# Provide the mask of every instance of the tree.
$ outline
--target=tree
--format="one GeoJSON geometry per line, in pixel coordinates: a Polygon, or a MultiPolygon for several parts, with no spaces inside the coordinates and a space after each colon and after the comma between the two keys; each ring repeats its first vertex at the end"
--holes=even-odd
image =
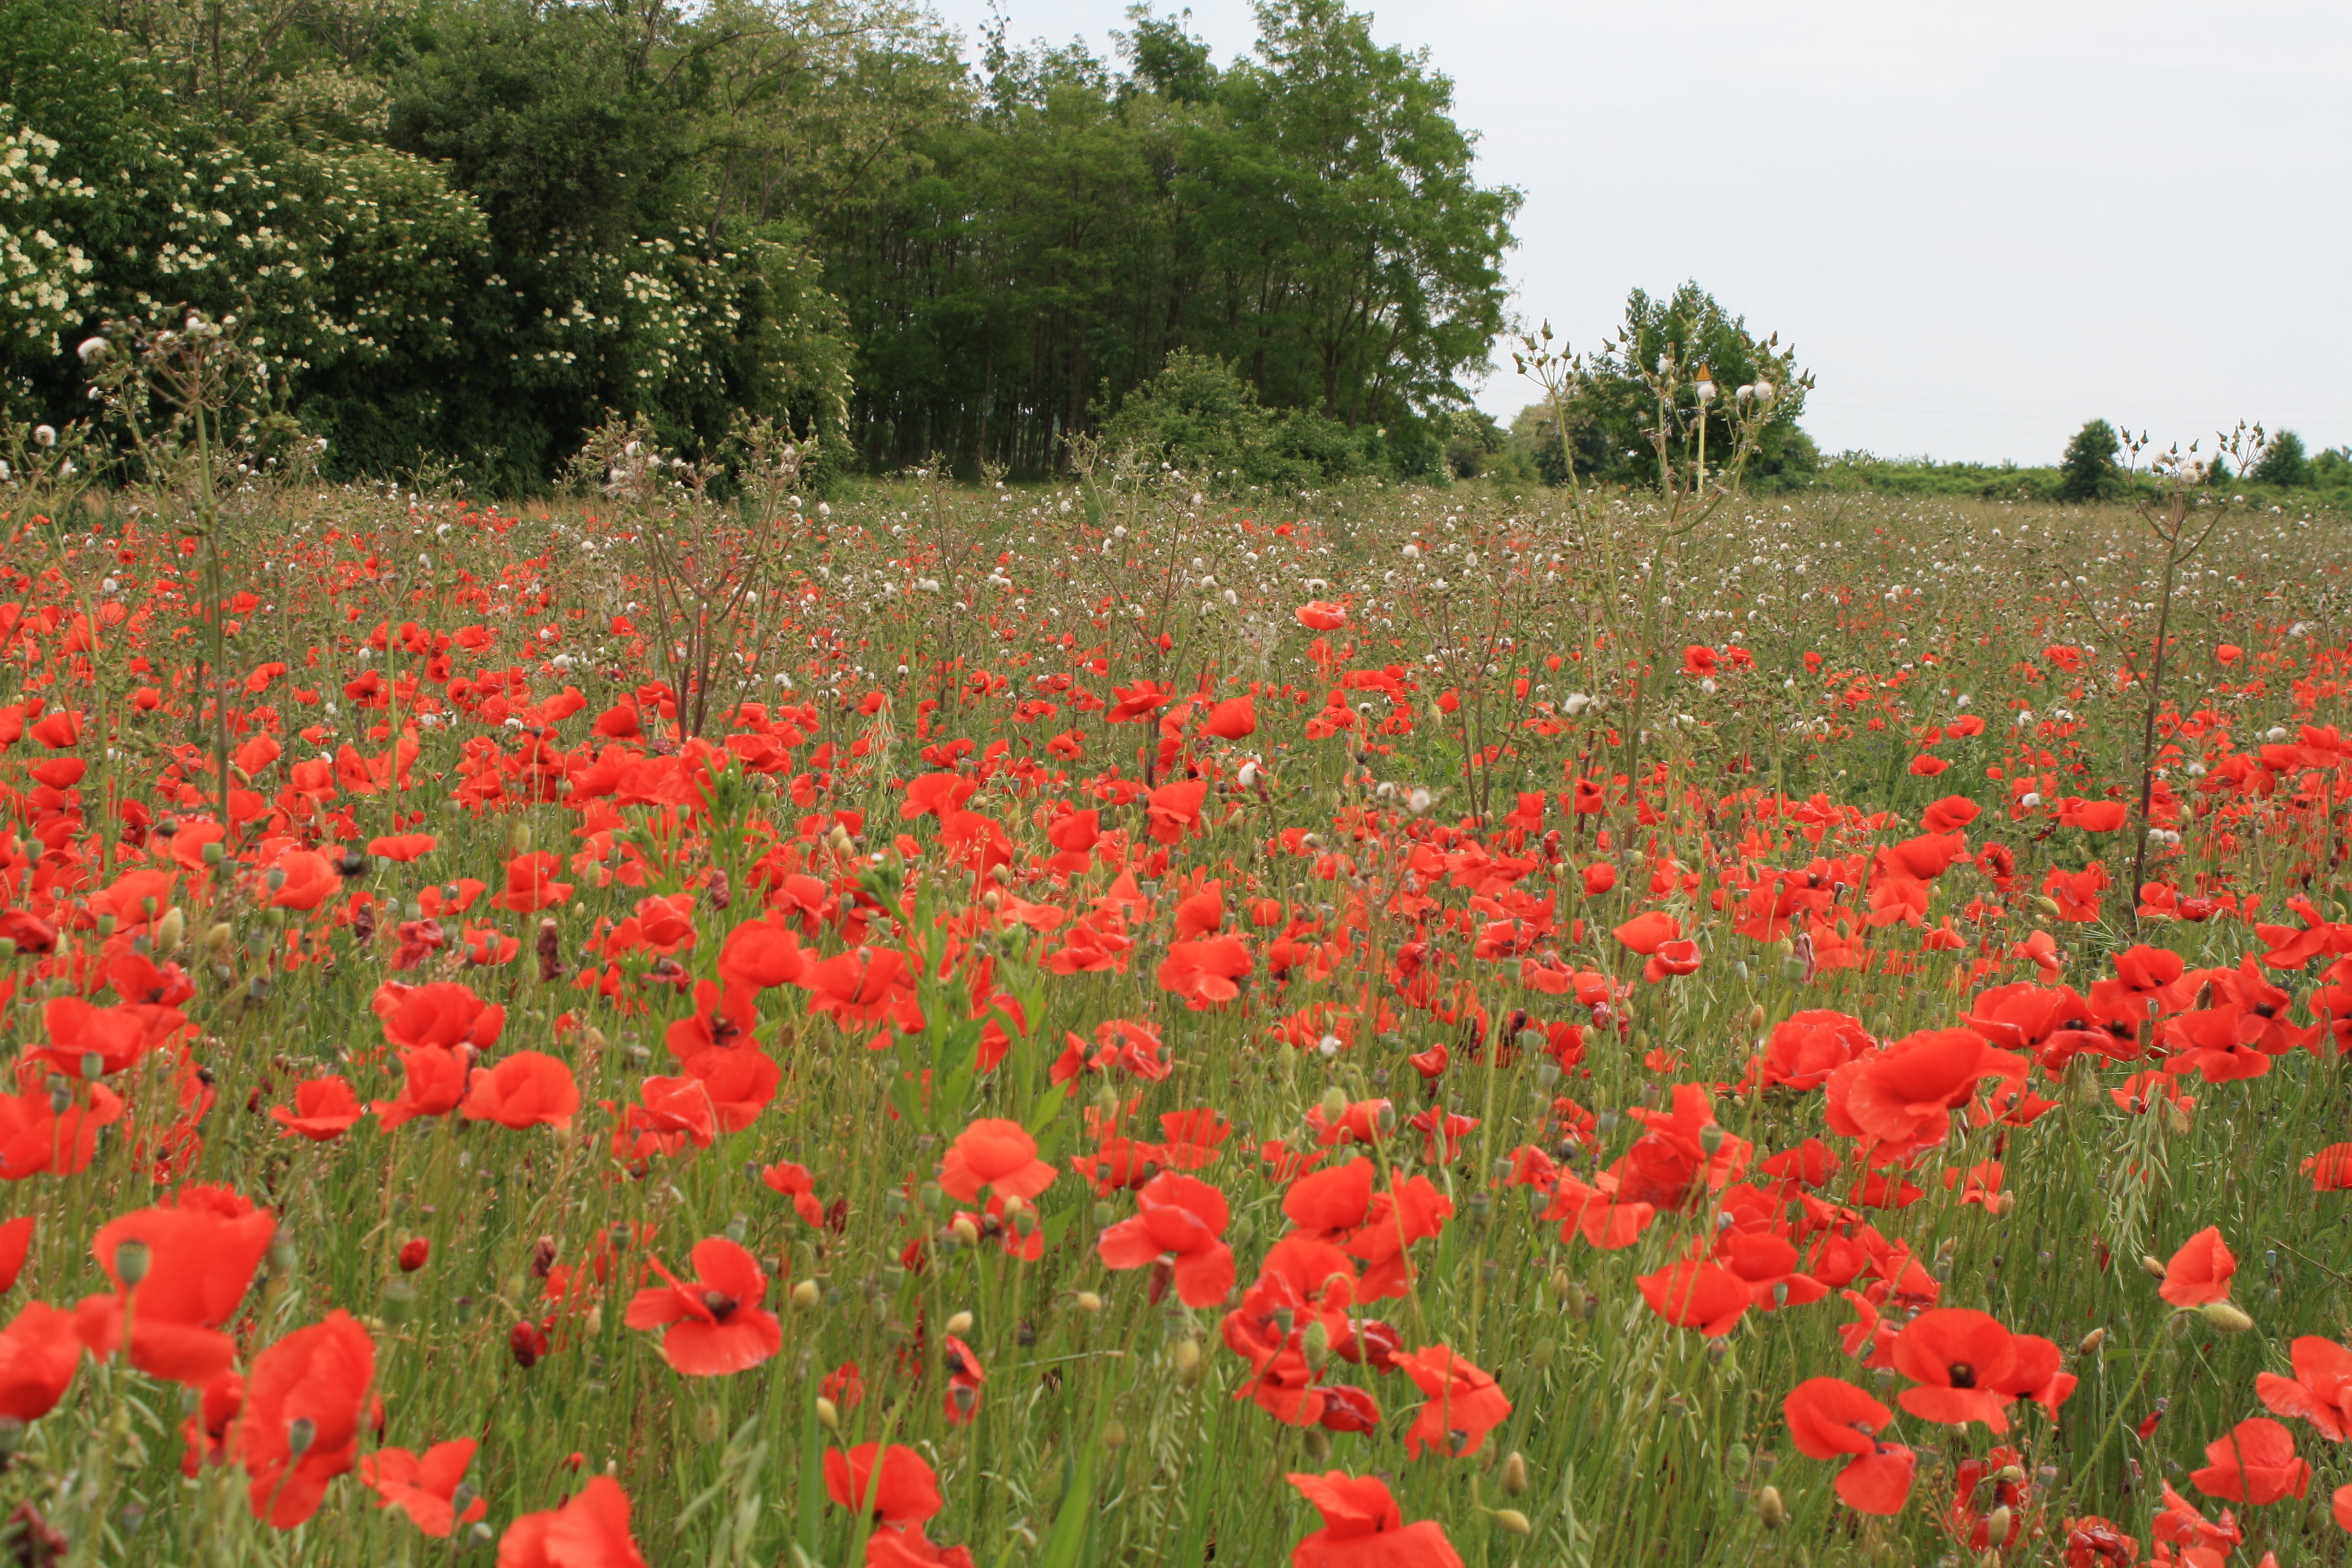
{"type": "Polygon", "coordinates": [[[1103,444],[1114,454],[1169,462],[1212,481],[1288,489],[1345,478],[1369,468],[1363,443],[1313,409],[1276,410],[1262,405],[1250,384],[1227,362],[1178,351],[1159,373],[1135,388],[1103,428],[1103,444]]]}
{"type": "MultiPolygon", "coordinates": [[[[1659,418],[1656,397],[1642,373],[1665,358],[1695,373],[1703,366],[1720,390],[1705,413],[1710,462],[1736,450],[1731,420],[1738,411],[1737,392],[1765,377],[1769,344],[1760,343],[1695,279],[1662,299],[1636,287],[1630,292],[1618,334],[1602,351],[1585,359],[1564,409],[1579,479],[1617,485],[1655,485],[1661,461],[1651,437],[1659,418]]],[[[1806,392],[1802,386],[1775,387],[1771,418],[1745,477],[1751,482],[1818,468],[1819,452],[1798,426],[1806,392]]],[[[1548,405],[1538,405],[1515,424],[1533,444],[1530,452],[1548,482],[1563,482],[1566,471],[1548,405]]],[[[1701,416],[1696,401],[1675,415],[1681,426],[1694,431],[1701,416]]]]}
{"type": "Polygon", "coordinates": [[[2252,483],[2277,488],[2308,488],[2315,483],[2314,467],[2300,436],[2292,430],[2281,430],[2273,437],[2247,477],[2252,483]]]}
{"type": "Polygon", "coordinates": [[[2121,442],[2116,428],[2104,419],[2087,420],[2069,443],[2060,462],[2061,477],[2054,494],[2061,501],[2091,502],[2118,492],[2123,479],[2117,458],[2121,442]]]}

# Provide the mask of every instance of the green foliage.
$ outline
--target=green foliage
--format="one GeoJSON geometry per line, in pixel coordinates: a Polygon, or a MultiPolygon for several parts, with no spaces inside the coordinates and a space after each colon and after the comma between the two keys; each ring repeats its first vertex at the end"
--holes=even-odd
{"type": "Polygon", "coordinates": [[[1474,408],[1457,411],[1445,422],[1444,451],[1446,469],[1454,479],[1475,479],[1495,468],[1508,444],[1509,435],[1491,416],[1474,408]]]}
{"type": "Polygon", "coordinates": [[[59,178],[49,171],[58,144],[18,122],[8,105],[0,104],[0,304],[7,317],[0,328],[0,367],[55,358],[60,331],[77,323],[96,291],[88,277],[96,265],[76,242],[57,238],[58,231],[72,232],[71,216],[89,203],[94,194],[75,178],[59,178]]]}
{"type": "MultiPolygon", "coordinates": [[[[1708,450],[1723,458],[1735,451],[1733,392],[1764,375],[1767,350],[1696,281],[1686,282],[1664,300],[1637,288],[1630,293],[1618,335],[1602,352],[1588,360],[1565,410],[1576,472],[1582,482],[1645,486],[1657,484],[1661,459],[1651,436],[1660,417],[1657,397],[1643,375],[1664,358],[1692,374],[1703,367],[1721,391],[1705,415],[1708,450]]],[[[1796,424],[1803,411],[1804,387],[1776,387],[1777,401],[1745,481],[1770,487],[1812,471],[1819,464],[1819,451],[1796,424]]],[[[1564,481],[1567,460],[1551,428],[1552,413],[1547,405],[1523,412],[1514,428],[1522,429],[1529,456],[1549,483],[1564,481]]],[[[1696,403],[1673,414],[1677,440],[1693,434],[1700,416],[1696,403]]]]}
{"type": "Polygon", "coordinates": [[[1325,0],[1263,7],[1259,56],[1220,71],[1180,24],[1139,11],[1123,44],[1128,74],[1077,49],[1009,47],[1001,29],[992,36],[976,91],[910,138],[921,165],[901,184],[855,196],[816,226],[814,243],[845,303],[859,352],[853,418],[870,465],[894,467],[939,450],[1034,473],[1060,461],[1065,433],[1087,427],[1089,406],[1114,407],[1178,350],[1230,362],[1270,408],[1309,410],[1376,445],[1395,473],[1434,468],[1447,411],[1467,401],[1461,380],[1484,367],[1505,296],[1498,263],[1517,195],[1475,184],[1470,139],[1452,120],[1451,86],[1419,57],[1376,44],[1367,18],[1325,0]]]}
{"type": "Polygon", "coordinates": [[[1221,485],[1261,487],[1289,490],[1354,477],[1372,466],[1369,445],[1314,410],[1271,410],[1259,402],[1255,390],[1228,362],[1178,350],[1159,374],[1134,388],[1103,428],[1103,445],[1114,455],[1129,454],[1146,462],[1164,462],[1221,485]]]}
{"type": "Polygon", "coordinates": [[[2121,491],[2125,479],[2116,458],[2121,443],[2117,431],[2106,420],[2095,418],[2085,423],[2069,443],[2062,458],[2054,499],[2079,503],[2108,498],[2121,491]]]}
{"type": "Polygon", "coordinates": [[[2261,457],[2245,476],[2252,482],[2269,487],[2293,489],[2310,488],[2315,482],[2314,465],[2299,435],[2292,430],[2282,430],[2270,439],[2261,457]]]}
{"type": "Polygon", "coordinates": [[[1336,0],[1276,0],[1262,8],[1259,56],[1222,69],[1181,18],[1132,10],[1119,68],[1078,48],[1011,47],[999,24],[976,71],[937,20],[890,0],[721,0],[696,9],[501,0],[178,0],[108,15],[78,0],[0,0],[0,132],[39,153],[0,193],[0,282],[16,322],[0,363],[15,413],[61,418],[82,390],[65,343],[111,318],[189,307],[244,321],[285,411],[330,441],[330,467],[345,475],[452,468],[479,488],[535,489],[608,413],[645,420],[667,445],[713,452],[736,412],[856,438],[827,445],[884,468],[939,452],[1035,473],[1180,350],[1235,364],[1267,410],[1289,410],[1284,472],[1436,472],[1465,376],[1483,369],[1505,299],[1498,265],[1517,194],[1478,185],[1447,81],[1336,0]]]}

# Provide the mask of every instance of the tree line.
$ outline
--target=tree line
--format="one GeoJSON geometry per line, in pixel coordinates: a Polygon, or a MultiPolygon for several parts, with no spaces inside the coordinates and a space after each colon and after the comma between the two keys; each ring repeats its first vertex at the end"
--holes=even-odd
{"type": "Polygon", "coordinates": [[[486,490],[541,487],[608,412],[646,419],[667,444],[709,451],[745,415],[821,433],[831,459],[880,470],[942,457],[966,472],[1055,468],[1166,368],[1233,380],[1319,471],[1423,472],[1435,468],[1506,316],[1501,265],[1518,195],[1480,183],[1447,79],[1338,0],[1261,0],[1255,52],[1222,68],[1181,21],[1136,8],[1113,56],[1011,41],[1000,22],[968,63],[961,40],[923,9],[887,0],[0,0],[0,292],[13,317],[0,345],[0,400],[16,420],[71,415],[81,388],[73,348],[90,332],[188,307],[235,317],[264,373],[269,416],[325,444],[333,474],[453,473],[486,490]]]}

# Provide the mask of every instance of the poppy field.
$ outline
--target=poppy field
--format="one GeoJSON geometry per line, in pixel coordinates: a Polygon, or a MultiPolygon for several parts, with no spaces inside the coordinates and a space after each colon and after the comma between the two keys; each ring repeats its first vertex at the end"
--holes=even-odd
{"type": "Polygon", "coordinates": [[[1276,504],[1160,472],[1018,489],[907,478],[821,504],[785,488],[730,497],[617,447],[583,495],[527,505],[256,480],[205,500],[84,489],[20,457],[0,572],[0,1021],[16,1067],[0,1106],[0,1562],[32,1564],[1171,1564],[2066,1563],[2336,1563],[2352,1544],[2352,1034],[2350,533],[2340,524],[2177,489],[2165,510],[1722,496],[1693,522],[1655,499],[1361,486],[1276,504]]]}

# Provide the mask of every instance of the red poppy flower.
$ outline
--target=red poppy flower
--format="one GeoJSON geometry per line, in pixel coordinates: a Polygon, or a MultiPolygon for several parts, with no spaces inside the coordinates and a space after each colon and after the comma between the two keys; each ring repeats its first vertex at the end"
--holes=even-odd
{"type": "Polygon", "coordinates": [[[277,1227],[273,1215],[212,1189],[188,1188],[174,1206],[142,1209],[114,1219],[98,1230],[91,1253],[116,1288],[115,1293],[89,1296],[77,1310],[77,1332],[95,1354],[110,1355],[120,1347],[125,1303],[132,1303],[131,1364],[156,1376],[200,1388],[229,1367],[236,1343],[218,1329],[236,1314],[277,1227]],[[135,1285],[125,1285],[121,1265],[123,1247],[144,1247],[143,1270],[135,1285]]]}
{"type": "Polygon", "coordinates": [[[2292,1434],[2281,1424],[2264,1416],[2240,1421],[2228,1436],[2206,1446],[2207,1466],[2191,1472],[2189,1479],[2204,1495],[2254,1505],[2272,1503],[2289,1497],[2302,1498],[2308,1491],[2312,1467],[2295,1454],[2292,1434]]]}
{"type": "Polygon", "coordinates": [[[1806,1091],[1824,1084],[1834,1070],[1873,1048],[1876,1042],[1857,1018],[1833,1010],[1805,1010],[1775,1024],[1758,1063],[1763,1084],[1806,1091]]]}
{"type": "Polygon", "coordinates": [[[236,1438],[236,1455],[250,1475],[249,1499],[254,1515],[283,1530],[302,1522],[315,1514],[329,1481],[352,1468],[374,1369],[373,1342],[356,1320],[338,1309],[319,1324],[291,1333],[259,1353],[248,1373],[236,1438]]]}
{"type": "Polygon", "coordinates": [[[77,996],[52,997],[43,1008],[47,1043],[37,1055],[63,1076],[83,1077],[85,1062],[94,1058],[100,1074],[109,1075],[124,1071],[161,1041],[162,1034],[152,1024],[163,1024],[165,1030],[175,1030],[185,1021],[176,1010],[130,1006],[98,1007],[77,996]]]}
{"type": "Polygon", "coordinates": [[[0,1415],[28,1423],[48,1413],[64,1395],[80,1362],[83,1345],[77,1333],[75,1317],[44,1302],[31,1301],[23,1307],[0,1334],[0,1415]]]}
{"type": "Polygon", "coordinates": [[[2217,1227],[2209,1226],[2184,1243],[2167,1264],[2158,1293],[2163,1300],[2178,1307],[2189,1308],[2228,1300],[2230,1284],[2236,1262],[2217,1227]]]}
{"type": "Polygon", "coordinates": [[[519,1051],[506,1058],[489,1069],[474,1073],[462,1106],[462,1116],[468,1121],[492,1121],[507,1128],[518,1130],[542,1124],[566,1130],[582,1101],[570,1068],[559,1058],[536,1051],[519,1051]]]}
{"type": "Polygon", "coordinates": [[[279,856],[264,877],[268,906],[300,910],[315,910],[340,890],[341,880],[335,863],[315,850],[293,849],[279,856]]]}
{"type": "Polygon", "coordinates": [[[878,1024],[898,1011],[913,1008],[913,976],[904,955],[893,949],[861,946],[810,966],[801,983],[811,991],[811,1011],[829,1015],[845,1029],[878,1024]]]}
{"type": "Polygon", "coordinates": [[[974,1561],[967,1548],[961,1546],[941,1547],[931,1542],[919,1529],[886,1527],[876,1530],[868,1538],[864,1568],[974,1568],[974,1561]]]}
{"type": "Polygon", "coordinates": [[[1347,625],[1347,614],[1344,605],[1318,600],[1306,603],[1295,611],[1296,617],[1302,626],[1313,630],[1327,631],[1338,629],[1347,625]]]}
{"type": "Polygon", "coordinates": [[[562,904],[572,896],[572,885],[553,879],[561,868],[559,858],[552,853],[543,851],[519,855],[511,858],[505,867],[504,888],[497,901],[504,908],[520,913],[530,913],[562,904]]]}
{"type": "Polygon", "coordinates": [[[503,1007],[488,1004],[462,983],[436,983],[414,986],[389,981],[377,988],[370,1006],[380,1021],[386,1042],[397,1047],[429,1046],[446,1049],[464,1044],[486,1049],[496,1044],[501,1033],[505,1016],[503,1007]]]}
{"type": "Polygon", "coordinates": [[[2274,1415],[2308,1418],[2327,1438],[2341,1443],[2352,1435],[2352,1352],[2333,1341],[2315,1336],[2302,1336],[2292,1342],[2291,1358],[2295,1376],[2291,1379],[2269,1373],[2256,1374],[2256,1394],[2274,1415]]]}
{"type": "Polygon", "coordinates": [[[361,1482],[377,1494],[379,1509],[400,1508],[422,1532],[436,1538],[448,1538],[457,1523],[472,1523],[487,1513],[487,1500],[477,1496],[460,1515],[454,1506],[455,1492],[464,1479],[478,1445],[472,1438],[460,1438],[435,1445],[421,1456],[399,1447],[383,1447],[359,1460],[361,1482]]]}
{"type": "Polygon", "coordinates": [[[2078,828],[2089,833],[2107,833],[2116,831],[2124,826],[2128,809],[2125,803],[2117,801],[2086,801],[2068,796],[2059,805],[2058,818],[2061,825],[2078,828]]]}
{"type": "Polygon", "coordinates": [[[1620,943],[1634,953],[1646,956],[1656,953],[1662,946],[1681,937],[1681,929],[1677,920],[1663,911],[1652,910],[1639,915],[1617,927],[1612,934],[1620,943]]]}
{"type": "Polygon", "coordinates": [[[1202,720],[1202,727],[1208,733],[1227,740],[1240,740],[1253,733],[1257,726],[1253,696],[1244,695],[1218,703],[1211,708],[1202,720]]]}
{"type": "Polygon", "coordinates": [[[347,1080],[338,1074],[307,1079],[296,1087],[294,1107],[272,1106],[269,1116],[286,1130],[285,1136],[299,1136],[313,1142],[328,1142],[340,1136],[359,1121],[365,1110],[347,1080]]]}
{"type": "Polygon", "coordinates": [[[1993,1048],[1969,1029],[1949,1029],[1916,1033],[1877,1052],[1856,1058],[1832,1074],[1829,1081],[1828,1120],[1831,1129],[1844,1136],[1874,1138],[1898,1151],[1932,1145],[1941,1141],[1948,1130],[1950,1110],[1968,1102],[1982,1077],[1997,1075],[2021,1077],[2027,1065],[2022,1058],[1993,1048]]]}
{"type": "Polygon", "coordinates": [[[400,863],[410,863],[433,851],[437,842],[434,835],[420,832],[381,837],[371,839],[366,851],[371,855],[400,863]]]}
{"type": "Polygon", "coordinates": [[[876,1464],[880,1445],[867,1442],[847,1452],[829,1448],[824,1458],[824,1483],[831,1501],[856,1513],[870,1512],[875,1521],[887,1525],[919,1525],[935,1516],[943,1506],[932,1468],[915,1449],[903,1445],[891,1445],[876,1464]]]}
{"type": "Polygon", "coordinates": [[[944,1415],[950,1425],[967,1425],[976,1415],[986,1374],[978,1358],[966,1342],[953,1334],[943,1335],[942,1362],[950,1382],[944,1400],[944,1415]]]}
{"type": "Polygon", "coordinates": [[[1648,1275],[1636,1278],[1637,1288],[1654,1312],[1677,1326],[1695,1328],[1709,1338],[1728,1334],[1753,1301],[1748,1284],[1733,1272],[1717,1263],[1696,1259],[1686,1259],[1648,1275]]]}
{"type": "Polygon", "coordinates": [[[1155,978],[1160,988],[1183,997],[1189,1009],[1199,1011],[1234,1001],[1241,994],[1237,982],[1253,972],[1254,963],[1246,945],[1239,936],[1231,934],[1195,941],[1171,942],[1155,978]]]}
{"type": "Polygon", "coordinates": [[[623,1488],[612,1477],[593,1477],[582,1490],[555,1510],[522,1515],[515,1520],[500,1539],[496,1568],[648,1568],[630,1531],[631,1501],[623,1488]]]}
{"type": "Polygon", "coordinates": [[[1895,1342],[1893,1355],[1895,1370],[1922,1386],[1906,1389],[1897,1398],[1905,1410],[1924,1419],[1953,1425],[1981,1420],[1996,1434],[2007,1431],[2006,1407],[2011,1398],[2000,1386],[2015,1369],[2018,1352],[2011,1332],[1986,1313],[1963,1309],[1935,1309],[1923,1313],[1904,1329],[1895,1342]]]}
{"type": "Polygon", "coordinates": [[[779,1162],[761,1169],[761,1181],[772,1190],[788,1197],[800,1218],[810,1226],[821,1226],[824,1222],[824,1205],[814,1195],[814,1177],[804,1165],[790,1162],[779,1162]]]}
{"type": "Polygon", "coordinates": [[[31,726],[28,732],[44,746],[55,750],[67,749],[79,743],[80,737],[80,726],[78,713],[70,708],[61,708],[48,713],[31,726]]]}
{"type": "Polygon", "coordinates": [[[940,1188],[950,1196],[964,1202],[975,1201],[984,1186],[999,1196],[1034,1199],[1052,1184],[1057,1173],[1053,1166],[1036,1158],[1036,1142],[1016,1121],[982,1118],[971,1122],[945,1152],[940,1177],[940,1188]]]}
{"type": "Polygon", "coordinates": [[[13,1288],[22,1271],[37,1226],[37,1215],[26,1215],[0,1224],[0,1294],[13,1288]]]}
{"type": "Polygon", "coordinates": [[[1817,1460],[1849,1456],[1834,1485],[1840,1498],[1859,1512],[1888,1516],[1901,1511],[1911,1489],[1916,1460],[1908,1447],[1879,1444],[1873,1436],[1892,1419],[1892,1412],[1862,1390],[1837,1378],[1817,1377],[1801,1382],[1784,1400],[1783,1414],[1798,1450],[1817,1460]]]}
{"type": "Polygon", "coordinates": [[[1199,826],[1209,786],[1207,778],[1181,780],[1150,791],[1146,798],[1148,829],[1155,840],[1165,845],[1176,845],[1187,832],[1199,826]]]}
{"type": "Polygon", "coordinates": [[[719,974],[730,985],[757,990],[802,983],[813,963],[810,953],[802,949],[793,931],[786,925],[760,921],[745,922],[732,929],[723,943],[719,961],[719,974]]]}
{"type": "Polygon", "coordinates": [[[1292,1568],[1463,1568],[1463,1562],[1436,1521],[1424,1520],[1407,1526],[1388,1485],[1377,1477],[1353,1477],[1336,1470],[1318,1476],[1293,1472],[1285,1478],[1319,1510],[1324,1526],[1303,1539],[1292,1552],[1292,1568]]]}
{"type": "Polygon", "coordinates": [[[1114,724],[1137,722],[1174,701],[1174,692],[1150,680],[1139,680],[1130,687],[1113,687],[1113,703],[1103,713],[1104,722],[1114,724]]]}
{"type": "Polygon", "coordinates": [[[1922,815],[1921,826],[1927,833],[1940,835],[1952,833],[1972,823],[1980,814],[1980,806],[1966,796],[1951,795],[1931,803],[1922,815]]]}
{"type": "Polygon", "coordinates": [[[86,1169],[95,1154],[99,1130],[121,1120],[125,1101],[101,1082],[87,1085],[85,1104],[70,1100],[60,1109],[49,1083],[50,1068],[38,1059],[26,1059],[17,1064],[18,1094],[0,1096],[0,1179],[21,1181],[47,1171],[70,1175],[86,1169]]]}
{"type": "Polygon", "coordinates": [[[661,1353],[674,1370],[689,1376],[728,1375],[759,1364],[774,1355],[781,1347],[781,1326],[776,1317],[760,1307],[768,1287],[768,1277],[748,1251],[722,1237],[698,1242],[691,1254],[697,1279],[681,1283],[657,1262],[651,1264],[668,1284],[639,1290],[628,1305],[625,1321],[629,1328],[641,1330],[667,1325],[661,1353]]]}
{"type": "Polygon", "coordinates": [[[417,1118],[444,1116],[457,1109],[465,1100],[470,1075],[469,1052],[425,1047],[398,1052],[404,1078],[400,1095],[394,1100],[371,1102],[384,1129],[390,1131],[417,1118]]]}
{"type": "Polygon", "coordinates": [[[1654,985],[1671,976],[1684,976],[1694,973],[1701,966],[1702,957],[1696,942],[1687,940],[1675,940],[1660,943],[1648,958],[1643,972],[1644,980],[1654,985]]]}
{"type": "Polygon", "coordinates": [[[1146,1267],[1164,1257],[1173,1258],[1173,1279],[1180,1300],[1195,1309],[1220,1306],[1230,1293],[1235,1281],[1232,1249],[1222,1239],[1230,1216],[1225,1197],[1216,1187],[1192,1177],[1171,1173],[1156,1176],[1137,1191],[1138,1215],[1103,1229],[1097,1239],[1097,1252],[1105,1265],[1116,1270],[1146,1267]]]}
{"type": "Polygon", "coordinates": [[[1508,1417],[1512,1405],[1491,1375],[1443,1345],[1393,1357],[1393,1365],[1405,1373],[1427,1398],[1403,1438],[1408,1457],[1416,1457],[1426,1448],[1454,1458],[1477,1453],[1488,1433],[1508,1417]]]}
{"type": "Polygon", "coordinates": [[[184,1421],[180,1431],[185,1445],[182,1464],[183,1474],[193,1480],[207,1467],[228,1464],[236,1424],[242,1411],[245,1380],[236,1373],[225,1373],[205,1385],[195,1407],[184,1421]]]}
{"type": "Polygon", "coordinates": [[[1836,1377],[1813,1377],[1800,1384],[1784,1398],[1783,1412],[1792,1440],[1801,1453],[1816,1459],[1871,1453],[1876,1446],[1871,1435],[1890,1422],[1893,1413],[1864,1391],[1836,1377]]]}

